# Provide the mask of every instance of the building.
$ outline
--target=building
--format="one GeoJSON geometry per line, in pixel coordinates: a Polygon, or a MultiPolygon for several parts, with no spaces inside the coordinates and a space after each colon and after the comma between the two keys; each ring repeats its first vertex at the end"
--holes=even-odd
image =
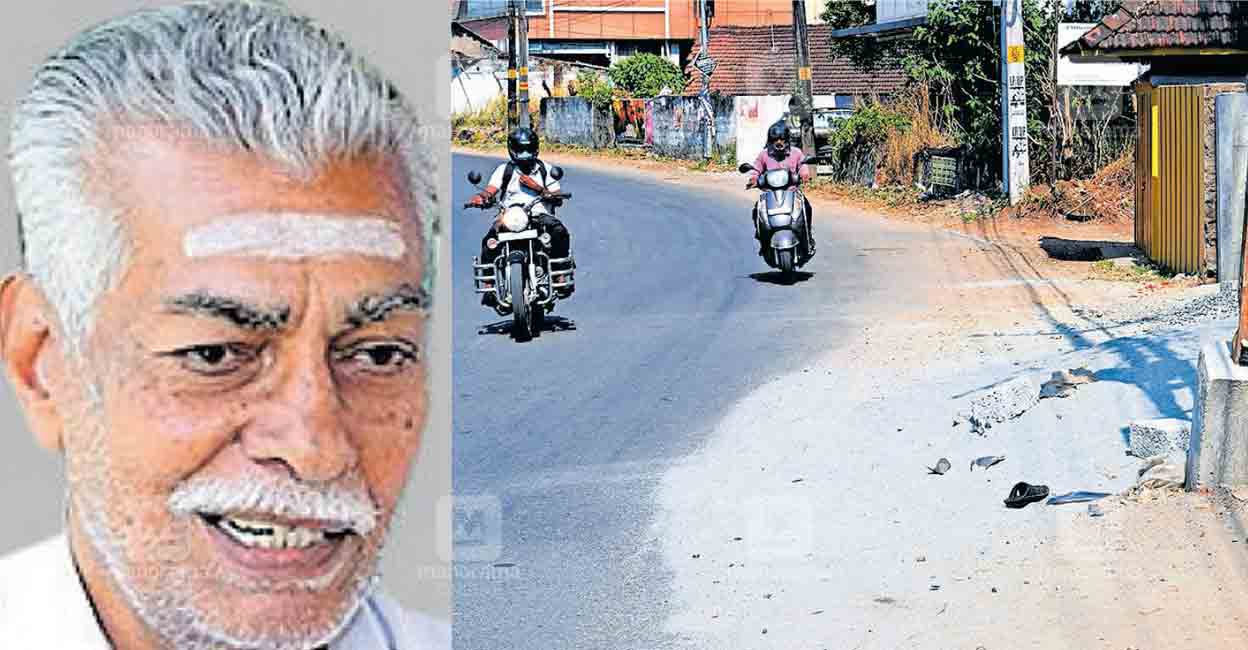
{"type": "Polygon", "coordinates": [[[1244,71],[1248,69],[1248,3],[1204,0],[1134,1],[1126,2],[1061,52],[1075,59],[1094,61],[1130,61],[1150,64],[1150,68],[1134,85],[1138,113],[1135,188],[1135,242],[1150,258],[1175,271],[1201,276],[1238,274],[1242,225],[1229,224],[1226,210],[1219,214],[1219,185],[1223,185],[1232,168],[1226,148],[1220,146],[1234,122],[1218,123],[1219,95],[1244,92],[1244,71]]]}
{"type": "MultiPolygon", "coordinates": [[[[793,92],[796,75],[794,36],[790,25],[770,26],[719,26],[709,30],[709,54],[717,64],[710,80],[710,91],[728,95],[786,95],[793,92]]],[[[851,108],[857,100],[872,96],[887,96],[901,89],[908,81],[898,65],[880,64],[875,71],[864,71],[849,60],[833,57],[829,47],[832,31],[829,26],[821,24],[809,26],[807,37],[811,60],[813,93],[817,96],[835,96],[834,105],[839,108],[851,108]]],[[[702,85],[700,74],[690,68],[690,80],[685,92],[696,93],[702,85]]]]}
{"type": "MultiPolygon", "coordinates": [[[[708,53],[717,64],[710,78],[710,92],[735,98],[733,123],[736,130],[736,145],[739,158],[746,152],[756,152],[765,144],[767,127],[790,113],[790,100],[796,86],[794,33],[791,25],[767,25],[762,26],[718,26],[709,30],[708,53]]],[[[830,25],[818,24],[809,26],[807,35],[812,71],[813,100],[815,109],[833,109],[816,111],[814,122],[817,146],[821,136],[833,128],[835,119],[848,115],[861,100],[886,97],[903,88],[908,81],[899,66],[882,63],[875,70],[865,71],[846,59],[833,57],[830,50],[830,25]]],[[[701,74],[691,66],[686,71],[689,81],[685,90],[687,94],[697,93],[702,86],[701,74]]]]}
{"type": "Polygon", "coordinates": [[[928,0],[874,0],[875,23],[858,27],[836,30],[831,33],[832,38],[861,37],[884,38],[895,38],[902,37],[913,29],[926,23],[928,8],[928,0]]]}
{"type": "MultiPolygon", "coordinates": [[[[506,95],[507,54],[492,42],[457,22],[451,22],[451,85],[452,115],[473,113],[488,107],[496,99],[506,95]]],[[[566,93],[568,84],[584,73],[602,74],[604,69],[581,63],[556,60],[533,55],[529,67],[530,100],[535,106],[544,97],[566,93]]]]}
{"type": "MultiPolygon", "coordinates": [[[[642,53],[664,55],[682,68],[687,61],[699,32],[697,0],[526,0],[530,54],[607,66],[621,58],[642,53]]],[[[713,0],[714,13],[710,24],[717,26],[791,25],[793,0],[713,0]]],[[[466,27],[502,48],[507,41],[507,0],[458,0],[452,3],[452,15],[466,27]]],[[[808,21],[816,22],[829,0],[807,0],[808,21]]]]}

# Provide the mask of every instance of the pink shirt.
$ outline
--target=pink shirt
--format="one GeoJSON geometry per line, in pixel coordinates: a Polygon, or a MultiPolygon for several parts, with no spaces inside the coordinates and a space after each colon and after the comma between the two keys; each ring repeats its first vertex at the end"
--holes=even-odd
{"type": "Polygon", "coordinates": [[[779,169],[786,169],[795,174],[800,174],[801,160],[805,157],[799,148],[790,147],[787,157],[782,161],[775,160],[770,154],[768,149],[764,149],[758,156],[753,166],[754,170],[751,174],[751,180],[756,182],[761,173],[779,169]]]}

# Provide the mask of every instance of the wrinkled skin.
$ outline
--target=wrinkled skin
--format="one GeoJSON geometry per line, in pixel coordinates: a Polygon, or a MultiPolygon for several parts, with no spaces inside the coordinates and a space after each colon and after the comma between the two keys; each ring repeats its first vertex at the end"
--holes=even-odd
{"type": "Polygon", "coordinates": [[[0,333],[6,369],[36,437],[47,447],[65,454],[69,493],[68,531],[76,562],[107,634],[118,649],[208,646],[210,638],[242,640],[255,647],[298,647],[341,626],[374,572],[382,543],[420,444],[426,413],[426,372],[423,355],[426,321],[422,312],[396,311],[380,322],[353,322],[344,315],[358,300],[407,284],[419,286],[423,261],[417,210],[406,195],[406,178],[397,160],[374,158],[333,161],[310,180],[296,178],[268,159],[155,129],[127,130],[108,140],[92,158],[88,187],[102,203],[121,208],[129,247],[123,274],[96,304],[93,327],[80,360],[70,353],[48,300],[26,276],[10,279],[0,292],[0,333]],[[166,504],[171,493],[188,478],[253,479],[288,478],[311,485],[333,485],[366,493],[380,514],[379,524],[368,536],[348,535],[318,587],[258,575],[228,561],[198,515],[175,515],[166,504]],[[181,241],[188,230],[226,216],[258,211],[365,216],[401,223],[407,253],[400,260],[354,254],[283,261],[243,256],[185,258],[181,241]],[[168,300],[191,291],[225,295],[260,307],[288,310],[283,328],[244,328],[228,319],[170,311],[168,300]]]}

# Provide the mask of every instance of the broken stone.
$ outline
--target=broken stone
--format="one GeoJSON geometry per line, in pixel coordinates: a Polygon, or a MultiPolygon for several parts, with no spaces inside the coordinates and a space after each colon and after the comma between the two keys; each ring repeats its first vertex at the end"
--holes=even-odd
{"type": "Polygon", "coordinates": [[[962,415],[962,419],[970,423],[973,431],[978,434],[982,435],[995,424],[1017,418],[1035,405],[1039,399],[1039,391],[1034,383],[1026,377],[1020,376],[988,389],[971,400],[966,411],[962,415]]]}
{"type": "Polygon", "coordinates": [[[1170,455],[1176,452],[1186,454],[1190,445],[1191,421],[1174,418],[1133,420],[1129,425],[1129,442],[1132,455],[1146,459],[1161,455],[1170,455]]]}

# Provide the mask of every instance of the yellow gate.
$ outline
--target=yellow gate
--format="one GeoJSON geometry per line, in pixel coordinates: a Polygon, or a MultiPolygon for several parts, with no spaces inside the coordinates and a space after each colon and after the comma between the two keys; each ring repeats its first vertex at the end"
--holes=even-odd
{"type": "Polygon", "coordinates": [[[1141,82],[1137,88],[1138,128],[1136,165],[1135,242],[1149,258],[1176,272],[1201,275],[1205,268],[1204,252],[1203,149],[1201,131],[1203,124],[1201,86],[1153,86],[1141,82]]]}

